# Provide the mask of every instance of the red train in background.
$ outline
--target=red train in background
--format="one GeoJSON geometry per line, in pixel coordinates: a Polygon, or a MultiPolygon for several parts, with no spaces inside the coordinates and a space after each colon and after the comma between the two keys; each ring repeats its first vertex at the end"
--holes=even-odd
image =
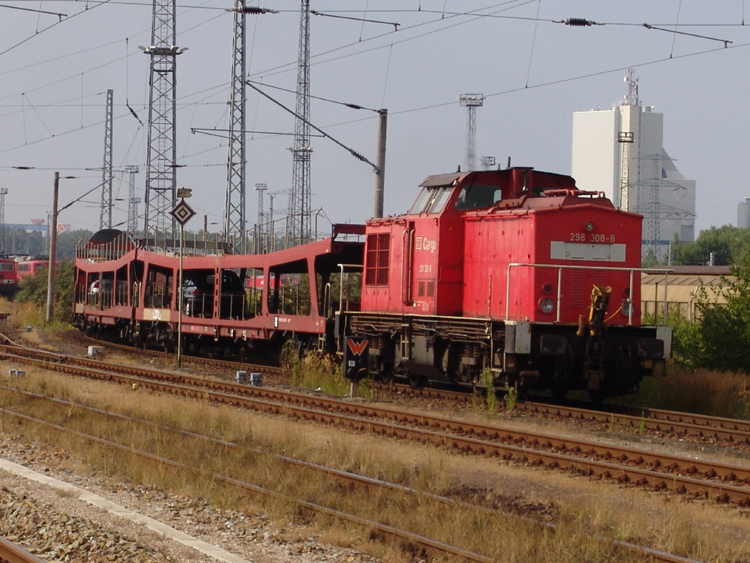
{"type": "Polygon", "coordinates": [[[89,333],[109,331],[133,342],[174,347],[180,324],[186,348],[216,347],[241,355],[274,355],[287,340],[295,342],[299,348],[343,352],[345,341],[369,344],[370,374],[386,380],[395,375],[407,376],[415,385],[436,381],[470,385],[490,379],[496,387],[517,387],[520,391],[547,389],[560,396],[572,389],[585,389],[596,399],[633,392],[645,375],[663,374],[665,359],[671,355],[671,331],[668,327],[640,326],[641,215],[618,210],[600,193],[578,191],[572,177],[521,168],[428,176],[408,214],[368,221],[366,226],[336,225],[330,238],[270,254],[185,256],[181,292],[178,281],[178,256],[143,250],[118,231],[98,233],[77,253],[74,313],[77,326],[89,333]]]}
{"type": "Polygon", "coordinates": [[[6,256],[0,258],[0,295],[8,297],[14,295],[18,288],[18,280],[17,265],[14,259],[6,256]]]}
{"type": "Polygon", "coordinates": [[[16,257],[18,278],[20,283],[24,278],[36,275],[39,271],[48,267],[49,262],[49,258],[45,256],[29,256],[25,257],[16,257]]]}

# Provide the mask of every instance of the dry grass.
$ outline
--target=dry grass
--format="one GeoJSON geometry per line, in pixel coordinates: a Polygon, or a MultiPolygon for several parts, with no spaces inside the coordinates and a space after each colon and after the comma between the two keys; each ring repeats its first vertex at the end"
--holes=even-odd
{"type": "Polygon", "coordinates": [[[45,313],[41,308],[30,302],[20,303],[9,303],[6,301],[7,305],[11,310],[11,316],[10,321],[11,327],[19,331],[24,330],[26,326],[42,326],[45,322],[45,313]]]}
{"type": "MultiPolygon", "coordinates": [[[[340,362],[328,356],[323,356],[313,353],[309,353],[300,359],[297,355],[290,350],[286,350],[282,357],[282,366],[288,375],[290,384],[315,389],[319,389],[330,394],[341,397],[345,396],[350,391],[350,382],[343,377],[343,369],[340,362]]],[[[362,382],[360,394],[366,394],[366,382],[362,382]]]]}
{"type": "Polygon", "coordinates": [[[682,370],[673,366],[666,378],[645,378],[638,394],[621,398],[618,402],[634,405],[733,418],[750,419],[750,376],[743,374],[712,371],[701,369],[694,371],[682,370]]]}
{"type": "MultiPolygon", "coordinates": [[[[699,559],[717,561],[750,560],[750,523],[734,508],[685,502],[664,494],[653,494],[537,469],[508,466],[496,460],[450,455],[435,448],[343,432],[325,427],[295,424],[284,419],[263,417],[235,409],[94,382],[44,375],[30,368],[25,380],[13,380],[28,389],[188,430],[243,444],[244,448],[235,451],[138,423],[112,421],[79,408],[54,409],[45,401],[27,401],[12,393],[0,392],[0,404],[48,417],[59,423],[175,459],[329,506],[395,525],[501,559],[521,562],[542,561],[638,561],[636,557],[575,532],[582,530],[652,546],[699,559]],[[563,528],[556,534],[540,526],[505,517],[489,517],[476,510],[451,508],[411,496],[381,493],[361,494],[333,480],[288,466],[272,456],[256,454],[251,448],[288,455],[445,495],[470,494],[475,498],[504,509],[553,520],[563,528]]],[[[223,486],[202,475],[152,463],[126,453],[96,446],[25,424],[20,426],[5,416],[0,426],[4,432],[24,434],[30,439],[43,439],[70,453],[69,465],[79,460],[93,470],[131,482],[167,488],[210,499],[219,506],[253,511],[260,503],[282,528],[299,511],[287,501],[253,498],[223,486]]],[[[324,530],[332,543],[360,546],[369,539],[368,532],[305,514],[314,530],[324,530]]],[[[387,547],[369,547],[381,556],[396,557],[387,547]]]]}

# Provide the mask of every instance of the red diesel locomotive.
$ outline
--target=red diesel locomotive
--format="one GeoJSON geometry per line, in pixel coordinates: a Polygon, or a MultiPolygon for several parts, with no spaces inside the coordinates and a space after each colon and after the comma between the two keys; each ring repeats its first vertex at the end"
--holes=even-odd
{"type": "Polygon", "coordinates": [[[300,348],[342,352],[344,340],[359,339],[369,342],[371,375],[387,380],[394,375],[407,376],[414,385],[436,380],[468,385],[491,379],[496,387],[516,387],[520,390],[547,389],[560,396],[572,389],[586,389],[596,399],[634,391],[644,375],[661,374],[671,350],[671,331],[668,327],[640,326],[640,287],[641,215],[618,210],[600,193],[578,191],[571,177],[521,168],[428,176],[408,214],[370,220],[366,226],[336,225],[330,238],[270,254],[193,256],[192,247],[183,259],[183,291],[179,291],[179,256],[140,249],[121,234],[97,235],[77,253],[74,313],[76,325],[88,332],[109,331],[135,343],[175,346],[180,324],[185,345],[196,349],[210,345],[242,355],[273,355],[285,341],[294,340],[300,348]],[[351,239],[365,234],[364,243],[351,239]]]}
{"type": "Polygon", "coordinates": [[[407,375],[415,384],[429,379],[463,383],[479,382],[483,370],[490,370],[496,386],[549,390],[560,396],[572,389],[586,389],[596,399],[635,391],[643,375],[664,372],[664,362],[671,350],[671,330],[666,327],[640,327],[641,216],[616,209],[602,193],[577,191],[573,178],[524,168],[450,174],[428,177],[407,215],[370,220],[367,224],[361,311],[346,314],[347,334],[368,339],[375,372],[386,378],[395,373],[407,375]]]}

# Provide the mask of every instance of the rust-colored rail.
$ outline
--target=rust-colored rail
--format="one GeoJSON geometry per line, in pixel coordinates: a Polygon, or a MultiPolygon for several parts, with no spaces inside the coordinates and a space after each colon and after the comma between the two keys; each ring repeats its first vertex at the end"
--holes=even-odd
{"type": "MultiPolygon", "coordinates": [[[[650,431],[665,435],[673,435],[681,439],[714,440],[731,445],[750,446],[750,421],[656,409],[626,407],[615,405],[605,405],[597,409],[540,401],[518,401],[515,406],[518,413],[539,417],[547,416],[574,422],[584,421],[632,432],[650,431]]],[[[373,388],[386,395],[393,394],[409,397],[450,401],[462,405],[471,403],[474,399],[472,393],[466,391],[425,388],[414,389],[402,384],[391,385],[375,384],[373,388]]]]}
{"type": "MultiPolygon", "coordinates": [[[[326,515],[358,525],[369,531],[374,531],[396,543],[414,546],[435,557],[453,557],[463,560],[481,563],[494,563],[494,559],[459,547],[369,519],[327,507],[237,479],[226,475],[211,472],[202,468],[188,465],[177,461],[104,439],[6,409],[0,408],[1,411],[27,421],[51,427],[58,431],[70,434],[86,440],[123,451],[162,464],[200,473],[227,484],[244,489],[252,493],[293,503],[301,509],[326,515]]],[[[37,560],[29,560],[29,563],[36,563],[37,560]]],[[[27,560],[20,560],[16,563],[23,563],[27,560]]]]}
{"type": "MultiPolygon", "coordinates": [[[[325,474],[354,485],[369,489],[385,489],[411,495],[415,495],[443,503],[449,507],[459,506],[482,511],[491,516],[499,516],[516,520],[523,520],[556,531],[558,526],[553,523],[535,520],[531,518],[457,500],[379,479],[374,479],[350,472],[336,469],[278,454],[272,454],[254,448],[256,454],[275,457],[284,463],[301,467],[319,473],[325,474]]],[[[580,532],[594,539],[647,556],[654,560],[672,563],[701,563],[696,560],[680,556],[656,549],[620,540],[591,534],[585,531],[580,532]]],[[[159,426],[151,421],[136,418],[48,396],[4,386],[0,387],[20,393],[34,399],[45,400],[68,408],[73,407],[90,411],[111,418],[153,426],[159,426]]],[[[160,426],[160,428],[186,435],[230,448],[238,448],[237,444],[196,433],[160,426]]],[[[41,424],[51,425],[51,423],[38,418],[25,415],[6,408],[0,408],[2,412],[41,424]]],[[[61,426],[52,425],[59,431],[76,432],[61,426]]],[[[82,433],[77,433],[90,439],[97,437],[82,433]]]]}
{"type": "Polygon", "coordinates": [[[0,563],[47,563],[43,560],[30,553],[21,547],[0,536],[0,563]]]}
{"type": "MultiPolygon", "coordinates": [[[[231,373],[232,371],[241,370],[259,372],[266,374],[280,374],[282,370],[278,366],[267,364],[256,364],[243,361],[224,360],[191,355],[183,355],[182,360],[183,365],[188,365],[201,366],[226,370],[231,373]]],[[[126,353],[144,356],[159,358],[166,360],[175,359],[176,355],[157,350],[140,348],[107,341],[98,340],[87,336],[83,336],[88,340],[100,346],[113,349],[126,353]]]]}
{"type": "MultiPolygon", "coordinates": [[[[575,421],[586,421],[611,426],[630,431],[649,431],[675,435],[680,438],[713,439],[731,444],[750,445],[750,421],[648,408],[641,409],[608,405],[604,408],[595,409],[535,401],[520,401],[515,405],[519,412],[537,416],[548,416],[575,421]]],[[[373,388],[385,393],[394,391],[400,395],[420,399],[449,401],[464,405],[474,401],[473,393],[465,390],[427,387],[415,389],[403,384],[386,385],[373,381],[373,388]]],[[[234,370],[258,371],[270,375],[281,375],[281,369],[274,366],[252,364],[192,356],[185,356],[184,361],[193,365],[225,370],[230,373],[234,370]]],[[[88,337],[91,341],[123,351],[170,359],[174,355],[154,350],[143,350],[120,344],[101,341],[88,337]]]]}
{"type": "MultiPolygon", "coordinates": [[[[505,460],[563,470],[599,478],[610,479],[679,494],[689,493],[702,498],[711,498],[718,502],[732,502],[742,506],[750,506],[750,489],[731,483],[750,482],[750,472],[746,467],[698,461],[694,459],[533,432],[523,432],[498,426],[468,422],[461,420],[266,388],[239,385],[228,382],[143,369],[140,376],[120,373],[136,368],[93,362],[99,365],[94,367],[15,356],[18,360],[37,363],[43,367],[69,374],[138,385],[160,391],[201,398],[267,413],[327,424],[333,424],[357,430],[430,443],[468,453],[501,457],[505,460]]],[[[10,358],[14,357],[6,351],[0,355],[10,358]]]]}

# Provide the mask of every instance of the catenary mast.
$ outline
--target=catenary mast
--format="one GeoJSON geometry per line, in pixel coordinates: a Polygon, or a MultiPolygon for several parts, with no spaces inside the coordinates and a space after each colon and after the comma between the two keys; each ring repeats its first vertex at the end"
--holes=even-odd
{"type": "Polygon", "coordinates": [[[310,165],[312,149],[310,143],[310,0],[302,0],[301,9],[296,104],[295,140],[293,150],[293,176],[289,202],[289,213],[287,227],[287,239],[290,246],[301,244],[310,239],[311,235],[310,225],[311,221],[311,198],[310,165]]]}
{"type": "Polygon", "coordinates": [[[99,230],[112,228],[112,211],[113,201],[112,196],[113,174],[113,89],[108,89],[106,93],[106,109],[105,126],[104,149],[102,176],[102,191],[99,230]]]}
{"type": "Polygon", "coordinates": [[[224,228],[227,239],[233,234],[239,234],[244,245],[246,238],[246,187],[245,164],[246,160],[244,139],[246,98],[245,94],[246,54],[246,15],[248,11],[244,0],[235,0],[234,13],[234,26],[231,93],[229,107],[230,114],[229,118],[227,182],[224,228]]]}
{"type": "Polygon", "coordinates": [[[174,233],[174,220],[170,214],[176,202],[176,57],[184,51],[176,45],[176,0],[154,0],[153,5],[152,34],[151,45],[142,49],[150,58],[150,84],[146,181],[144,233],[148,245],[158,246],[161,242],[165,246],[172,245],[166,240],[172,238],[174,233]]]}

